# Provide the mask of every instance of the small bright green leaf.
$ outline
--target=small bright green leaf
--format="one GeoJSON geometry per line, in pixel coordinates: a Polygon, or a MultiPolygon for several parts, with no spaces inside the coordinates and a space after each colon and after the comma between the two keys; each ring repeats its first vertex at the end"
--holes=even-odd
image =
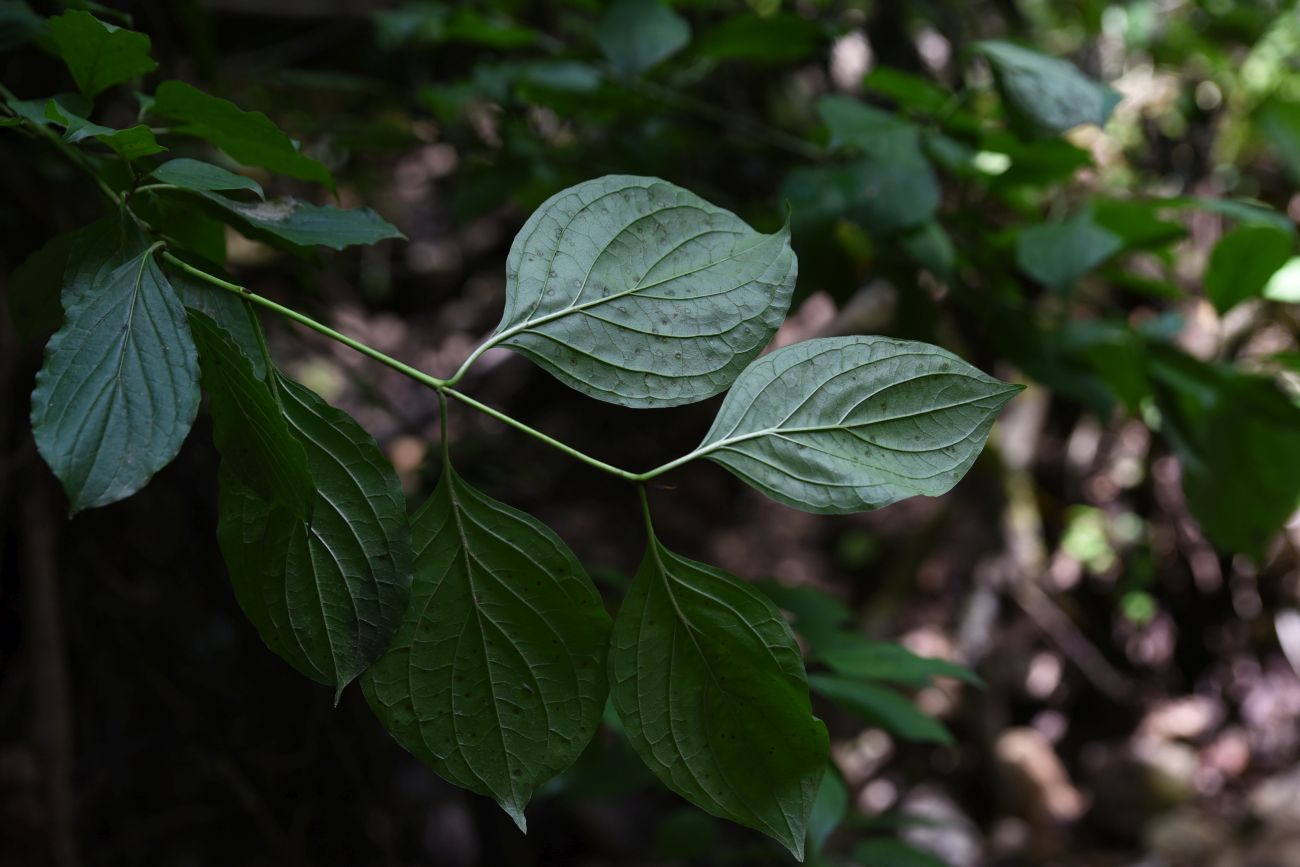
{"type": "Polygon", "coordinates": [[[6,286],[10,315],[18,336],[25,340],[46,336],[58,329],[62,319],[60,295],[65,269],[78,233],[70,232],[55,236],[34,252],[11,273],[6,286]]]}
{"type": "Polygon", "coordinates": [[[411,548],[405,503],[396,474],[373,440],[349,415],[330,406],[308,389],[272,372],[288,426],[305,451],[316,491],[308,521],[296,517],[290,506],[261,498],[223,459],[220,481],[218,538],[238,602],[269,648],[309,678],[335,687],[336,695],[385,652],[402,621],[408,603],[411,578],[411,548]]]}
{"type": "Polygon", "coordinates": [[[296,144],[261,112],[246,112],[226,100],[206,94],[183,82],[169,80],[157,87],[153,112],[174,121],[173,131],[201,138],[220,148],[237,161],[247,165],[260,166],[291,177],[321,183],[333,189],[333,177],[324,165],[300,153],[296,144]]]}
{"type": "Polygon", "coordinates": [[[596,39],[603,53],[620,73],[627,75],[637,75],[650,69],[682,49],[690,41],[690,24],[660,0],[616,0],[607,10],[596,31],[596,39]]]}
{"type": "Polygon", "coordinates": [[[340,209],[330,205],[316,206],[291,197],[261,202],[242,202],[211,192],[199,192],[203,198],[219,207],[223,215],[243,234],[272,241],[278,240],[299,246],[319,245],[338,250],[354,245],[370,245],[386,239],[405,237],[400,231],[369,208],[340,209]]]}
{"type": "Polygon", "coordinates": [[[697,450],[776,500],[805,511],[834,514],[875,509],[914,495],[940,496],[955,485],[978,456],[999,409],[1023,387],[994,380],[943,349],[926,344],[879,337],[854,336],[815,339],[793,344],[758,359],[741,375],[725,399],[713,425],[697,450]]]}
{"type": "Polygon", "coordinates": [[[1292,234],[1268,225],[1242,225],[1225,234],[1214,248],[1205,271],[1204,282],[1206,293],[1218,312],[1224,314],[1242,301],[1260,296],[1271,279],[1291,258],[1295,249],[1295,239],[1292,234]]]}
{"type": "MultiPolygon", "coordinates": [[[[213,321],[235,345],[248,361],[257,379],[265,379],[266,365],[263,355],[259,324],[248,304],[232,293],[197,278],[185,271],[169,265],[164,270],[187,310],[199,312],[213,321]]],[[[212,264],[195,260],[190,263],[229,282],[229,276],[212,264]]]]}
{"type": "Polygon", "coordinates": [[[957,679],[977,687],[983,687],[983,680],[968,668],[942,659],[922,657],[895,643],[869,641],[856,635],[836,647],[819,652],[817,656],[840,675],[912,686],[925,686],[935,677],[948,677],[957,679]]]}
{"type": "Polygon", "coordinates": [[[802,859],[808,821],[826,764],[828,741],[824,725],[811,712],[802,658],[789,627],[768,598],[721,570],[674,555],[651,536],[649,548],[616,619],[610,655],[611,696],[633,746],[651,770],[669,788],[708,813],[759,830],[784,844],[798,858],[802,859]]]}
{"type": "Polygon", "coordinates": [[[1105,262],[1124,248],[1124,239],[1097,224],[1089,211],[1082,211],[1064,220],[1044,223],[1025,228],[1016,237],[1015,253],[1017,265],[1027,275],[1050,288],[1062,291],[1070,289],[1085,275],[1105,262]]]}
{"type": "Polygon", "coordinates": [[[953,741],[951,734],[941,723],[919,711],[910,700],[891,689],[858,680],[832,675],[815,674],[807,676],[809,684],[814,691],[872,724],[904,740],[952,745],[953,741]]]}
{"type": "Polygon", "coordinates": [[[829,763],[827,769],[822,779],[808,824],[809,852],[815,855],[821,853],[826,841],[847,816],[849,807],[849,794],[842,778],[833,764],[829,763]]]}
{"type": "Polygon", "coordinates": [[[973,49],[985,55],[991,63],[999,90],[1012,117],[1034,134],[1045,136],[1057,135],[1082,124],[1104,125],[1121,97],[1116,91],[1083,75],[1072,64],[1008,42],[992,40],[977,43],[973,49]]]}
{"type": "Polygon", "coordinates": [[[158,182],[170,184],[194,191],[221,191],[250,190],[264,200],[265,195],[261,186],[257,181],[209,163],[187,158],[171,159],[156,168],[149,174],[158,182]]]}
{"type": "Polygon", "coordinates": [[[876,838],[864,841],[858,844],[853,851],[854,860],[863,867],[949,867],[944,861],[927,852],[895,839],[876,838]]]}
{"type": "Polygon", "coordinates": [[[489,344],[507,346],[528,357],[577,391],[614,403],[635,407],[668,406],[700,400],[726,389],[747,362],[765,346],[784,317],[794,287],[797,264],[786,229],[768,236],[754,231],[739,218],[678,187],[653,178],[608,176],[566,189],[543,204],[518,232],[507,260],[507,291],[504,315],[489,344]]]}
{"type": "Polygon", "coordinates": [[[917,75],[886,66],[877,66],[864,77],[863,85],[865,89],[885,96],[894,101],[899,107],[913,109],[928,115],[934,115],[944,111],[953,103],[953,95],[937,84],[917,75]]]}
{"type": "Polygon", "coordinates": [[[817,23],[793,13],[781,13],[764,17],[745,11],[700,34],[694,49],[700,56],[716,60],[739,60],[765,62],[785,62],[799,60],[809,55],[816,49],[821,38],[821,30],[817,23]]]}
{"type": "Polygon", "coordinates": [[[90,98],[114,85],[153,71],[158,66],[150,57],[151,43],[147,35],[102,23],[89,13],[81,10],[72,10],[47,21],[48,31],[59,54],[68,66],[81,92],[90,98]]]}
{"type": "Polygon", "coordinates": [[[136,492],[175,457],[191,426],[199,401],[197,358],[183,307],[156,263],[153,252],[131,227],[110,219],[79,235],[70,254],[62,296],[64,323],[48,343],[32,397],[31,421],[38,449],[67,492],[73,512],[113,503],[136,492]]]}
{"type": "Polygon", "coordinates": [[[260,378],[251,360],[217,322],[203,313],[190,311],[189,322],[199,353],[203,387],[210,394],[209,407],[213,420],[215,444],[222,456],[222,466],[264,499],[283,505],[299,520],[307,520],[316,495],[316,489],[308,467],[306,453],[287,423],[272,385],[260,378]]]}
{"type": "Polygon", "coordinates": [[[575,556],[554,533],[530,516],[487,497],[466,484],[448,465],[434,494],[411,522],[416,556],[411,605],[393,645],[362,681],[370,705],[397,741],[451,782],[495,799],[524,831],[524,808],[539,786],[576,761],[598,728],[607,693],[603,662],[611,623],[596,590],[575,556]]]}
{"type": "Polygon", "coordinates": [[[125,159],[131,160],[158,154],[168,150],[157,142],[151,128],[139,124],[121,130],[98,134],[96,138],[107,145],[125,159]]]}
{"type": "Polygon", "coordinates": [[[1272,301],[1291,304],[1300,304],[1300,257],[1293,257],[1270,277],[1262,293],[1263,297],[1272,301]]]}

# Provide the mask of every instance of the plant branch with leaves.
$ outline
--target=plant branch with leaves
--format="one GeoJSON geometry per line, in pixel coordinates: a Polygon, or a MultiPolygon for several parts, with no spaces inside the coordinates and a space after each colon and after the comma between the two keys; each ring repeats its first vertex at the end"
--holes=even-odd
{"type": "Polygon", "coordinates": [[[769,834],[800,858],[827,762],[827,733],[812,711],[801,650],[776,604],[744,580],[671,552],[655,533],[643,483],[705,457],[787,506],[825,515],[876,509],[910,496],[939,496],[958,482],[976,459],[1000,408],[1018,391],[933,345],[857,335],[811,340],[762,354],[786,315],[798,275],[788,227],[764,235],[731,213],[658,178],[609,175],[562,190],[537,209],[518,233],[507,259],[505,307],[499,327],[446,379],[414,368],[289,307],[251,292],[221,272],[222,222],[256,240],[291,249],[369,244],[401,235],[373,211],[266,198],[258,182],[189,156],[157,161],[168,148],[196,138],[242,163],[333,188],[332,175],[266,118],[180,82],[164,82],[142,99],[143,119],[165,124],[115,130],[90,121],[95,95],[153,70],[148,38],[74,10],[47,23],[81,93],[28,100],[3,92],[9,125],[52,145],[93,176],[111,207],[107,218],[50,242],[32,258],[54,284],[18,292],[28,334],[52,331],[32,398],[31,424],[40,454],[62,483],[74,513],[128,498],[177,455],[206,393],[221,461],[218,537],[238,602],[269,648],[305,675],[340,692],[355,679],[393,738],[451,782],[496,799],[522,830],[526,805],[540,786],[573,763],[595,733],[608,697],[637,753],[665,785],[705,811],[769,834]],[[446,423],[450,398],[638,488],[646,529],[646,555],[613,621],[580,561],[559,537],[532,517],[480,493],[454,469],[446,423]],[[631,408],[669,407],[727,392],[715,422],[695,450],[644,472],[614,467],[483,403],[457,388],[476,359],[491,347],[510,348],[585,396],[631,408]],[[266,310],[337,341],[437,392],[442,419],[442,473],[432,497],[410,516],[392,466],[357,422],[278,370],[268,350],[255,310],[266,310]]]}

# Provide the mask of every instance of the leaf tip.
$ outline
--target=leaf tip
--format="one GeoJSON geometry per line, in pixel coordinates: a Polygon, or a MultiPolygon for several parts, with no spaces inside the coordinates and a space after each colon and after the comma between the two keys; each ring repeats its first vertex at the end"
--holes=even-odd
{"type": "Polygon", "coordinates": [[[525,804],[520,802],[516,799],[501,799],[498,802],[502,809],[514,822],[521,833],[527,834],[527,821],[524,812],[525,804]]]}

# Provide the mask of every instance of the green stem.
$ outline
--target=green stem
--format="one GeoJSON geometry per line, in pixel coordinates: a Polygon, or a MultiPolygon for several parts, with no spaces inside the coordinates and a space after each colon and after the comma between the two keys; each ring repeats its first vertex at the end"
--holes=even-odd
{"type": "Polygon", "coordinates": [[[699,457],[701,452],[692,452],[644,473],[634,473],[591,456],[451,387],[469,363],[463,366],[457,377],[446,380],[431,376],[345,335],[299,312],[252,292],[246,288],[208,273],[187,263],[165,250],[162,255],[170,263],[189,274],[212,285],[238,295],[247,301],[266,308],[359,352],[444,395],[449,396],[592,467],[634,483],[644,482],[699,457]]]}
{"type": "Polygon", "coordinates": [[[648,498],[644,484],[637,484],[637,489],[646,531],[649,543],[653,547],[656,541],[648,498]]]}
{"type": "Polygon", "coordinates": [[[363,354],[437,391],[445,386],[445,381],[429,375],[288,307],[256,294],[237,284],[231,283],[190,265],[169,252],[164,252],[163,257],[169,262],[190,275],[238,295],[253,303],[266,308],[363,354]]]}

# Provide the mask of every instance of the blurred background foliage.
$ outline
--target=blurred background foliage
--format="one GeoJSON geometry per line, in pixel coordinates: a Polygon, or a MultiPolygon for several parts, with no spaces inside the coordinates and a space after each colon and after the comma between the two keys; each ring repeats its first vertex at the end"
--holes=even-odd
{"type": "MultiPolygon", "coordinates": [[[[762,231],[792,220],[801,281],[779,344],[825,334],[878,333],[939,343],[1002,378],[1031,384],[1004,414],[986,454],[954,493],[865,515],[820,520],[771,504],[711,466],[674,473],[661,533],[681,550],[763,583],[803,638],[837,766],[818,799],[811,859],[830,864],[1300,865],[1300,407],[1300,276],[1295,219],[1300,216],[1300,15],[1293,0],[989,0],[378,3],[355,0],[144,0],[128,4],[68,3],[151,34],[161,78],[183,78],[273,118],[337,175],[340,202],[373,206],[409,239],[305,260],[241,238],[190,212],[163,217],[259,293],[284,300],[434,374],[450,372],[498,319],[508,244],[526,215],[556,190],[605,173],[657,175],[735,211],[762,231]]],[[[656,786],[621,738],[613,716],[578,766],[553,783],[522,838],[495,806],[447,786],[388,741],[353,689],[339,705],[269,656],[235,606],[215,544],[215,453],[201,435],[139,497],[67,522],[24,424],[43,327],[12,302],[0,354],[0,856],[2,864],[781,864],[777,847],[692,810],[656,786]]],[[[642,546],[635,506],[622,487],[480,417],[456,412],[451,430],[464,474],[555,528],[610,589],[625,584],[642,546]]],[[[485,400],[617,465],[647,467],[691,449],[718,402],[647,413],[584,401],[517,357],[489,352],[468,383],[485,400]]],[[[413,503],[432,487],[425,456],[438,435],[435,396],[314,336],[269,321],[274,352],[295,376],[363,421],[395,463],[413,503]]],[[[55,151],[0,137],[2,267],[11,303],[30,275],[18,267],[49,238],[98,216],[96,193],[55,151]]],[[[0,6],[1,80],[23,98],[69,89],[66,70],[43,51],[40,17],[61,7],[10,2],[0,6]]],[[[125,89],[107,100],[97,121],[126,126],[139,110],[125,89]]],[[[321,197],[307,185],[276,180],[272,192],[321,197]]]]}

